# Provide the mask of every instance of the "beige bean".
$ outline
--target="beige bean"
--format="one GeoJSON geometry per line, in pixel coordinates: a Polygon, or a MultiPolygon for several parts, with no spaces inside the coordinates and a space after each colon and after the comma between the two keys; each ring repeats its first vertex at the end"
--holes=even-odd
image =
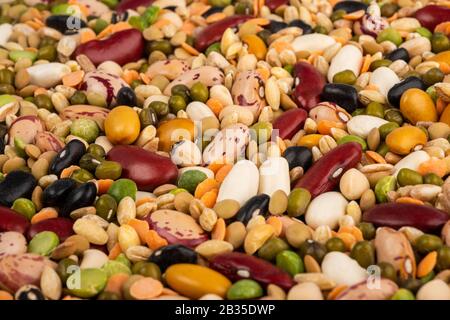
{"type": "Polygon", "coordinates": [[[225,240],[233,245],[234,249],[237,249],[241,247],[244,242],[247,232],[245,226],[242,222],[238,221],[236,221],[228,225],[226,229],[225,240]]]}
{"type": "Polygon", "coordinates": [[[246,253],[251,255],[255,253],[258,249],[262,247],[267,240],[273,235],[275,231],[272,225],[266,224],[261,225],[257,225],[250,229],[245,238],[244,243],[244,248],[246,253]]]}
{"type": "Polygon", "coordinates": [[[126,252],[128,248],[132,247],[133,246],[137,246],[141,244],[139,236],[135,230],[134,228],[129,225],[122,225],[119,227],[118,234],[118,242],[122,251],[122,252],[126,252]]]}
{"type": "Polygon", "coordinates": [[[117,219],[120,225],[123,225],[127,223],[132,219],[136,218],[136,208],[134,200],[131,197],[127,196],[122,199],[119,203],[117,209],[117,219]]]}
{"type": "Polygon", "coordinates": [[[74,222],[73,228],[74,232],[79,235],[84,236],[90,243],[98,245],[103,245],[107,243],[108,239],[108,235],[105,230],[101,227],[94,221],[86,219],[79,219],[74,222]]]}
{"type": "Polygon", "coordinates": [[[196,252],[207,259],[210,259],[219,254],[227,253],[233,251],[233,245],[230,243],[226,241],[218,240],[207,240],[196,247],[195,250],[196,252]]]}

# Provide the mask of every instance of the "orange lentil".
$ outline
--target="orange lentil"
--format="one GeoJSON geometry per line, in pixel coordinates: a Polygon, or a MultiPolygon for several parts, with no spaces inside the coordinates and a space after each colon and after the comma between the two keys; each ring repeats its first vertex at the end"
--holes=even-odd
{"type": "Polygon", "coordinates": [[[127,222],[128,226],[129,224],[137,233],[142,243],[145,243],[146,241],[146,235],[150,228],[149,229],[149,225],[147,221],[138,219],[132,219],[127,222]]]}
{"type": "Polygon", "coordinates": [[[34,215],[31,219],[31,224],[35,224],[42,221],[53,218],[57,218],[58,217],[58,213],[56,209],[51,207],[47,207],[42,209],[34,215]]]}
{"type": "Polygon", "coordinates": [[[72,165],[68,167],[64,169],[63,169],[60,175],[60,178],[68,178],[72,175],[74,171],[80,169],[80,167],[75,165],[72,165]]]}
{"type": "Polygon", "coordinates": [[[98,193],[99,195],[107,193],[107,192],[113,183],[114,181],[111,179],[98,179],[100,180],[96,180],[97,184],[98,193]]]}
{"type": "Polygon", "coordinates": [[[204,180],[200,183],[197,186],[194,194],[195,198],[199,199],[207,192],[213,190],[211,189],[216,189],[219,187],[219,183],[214,179],[210,178],[204,180]]]}
{"type": "Polygon", "coordinates": [[[233,166],[232,164],[227,164],[218,170],[215,176],[216,182],[217,180],[220,184],[221,183],[223,182],[225,178],[231,170],[233,166]]]}
{"type": "Polygon", "coordinates": [[[410,197],[398,197],[395,202],[398,203],[407,203],[420,205],[424,205],[424,202],[418,199],[417,199],[410,197]]]}
{"type": "Polygon", "coordinates": [[[146,234],[145,237],[145,241],[149,248],[153,250],[156,250],[160,248],[161,247],[168,245],[168,244],[167,240],[161,237],[157,232],[153,230],[149,230],[146,234]]]}
{"type": "Polygon", "coordinates": [[[121,295],[122,291],[123,284],[129,279],[129,275],[124,273],[118,273],[111,275],[108,280],[107,284],[104,290],[106,292],[117,293],[115,294],[121,295]]]}
{"type": "Polygon", "coordinates": [[[270,216],[266,221],[267,224],[271,225],[274,229],[275,230],[274,235],[278,237],[281,233],[283,228],[283,225],[279,218],[275,216],[270,216]]]}
{"type": "Polygon", "coordinates": [[[220,100],[213,98],[211,98],[207,100],[206,104],[216,116],[220,116],[219,115],[222,110],[224,106],[222,104],[220,100]]]}
{"type": "Polygon", "coordinates": [[[211,233],[211,239],[216,240],[224,240],[225,238],[226,230],[226,226],[225,222],[223,218],[219,218],[216,223],[211,233]]]}
{"type": "Polygon", "coordinates": [[[431,251],[433,252],[428,253],[420,262],[418,265],[417,272],[417,276],[419,277],[423,277],[429,274],[435,268],[437,261],[437,259],[438,255],[436,251],[431,251]]]}
{"type": "Polygon", "coordinates": [[[111,260],[113,260],[119,256],[122,251],[120,246],[119,243],[116,243],[110,251],[108,257],[111,260]]]}
{"type": "Polygon", "coordinates": [[[436,158],[432,158],[424,162],[419,165],[418,171],[421,175],[425,175],[429,173],[434,173],[440,177],[442,178],[446,174],[447,170],[447,166],[445,160],[436,158]]]}
{"type": "Polygon", "coordinates": [[[218,193],[218,189],[212,189],[204,194],[200,199],[206,207],[211,208],[215,205],[218,193]]]}

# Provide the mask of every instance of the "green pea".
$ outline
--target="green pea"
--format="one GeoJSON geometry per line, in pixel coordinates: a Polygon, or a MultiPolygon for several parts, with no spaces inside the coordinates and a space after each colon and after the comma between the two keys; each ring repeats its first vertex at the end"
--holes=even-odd
{"type": "Polygon", "coordinates": [[[56,46],[57,42],[58,41],[50,37],[45,36],[47,37],[42,38],[40,44],[39,43],[39,48],[41,48],[45,46],[49,46],[52,45],[52,46],[56,46]]]}
{"type": "MultiPolygon", "coordinates": [[[[131,88],[134,89],[140,85],[141,85],[145,84],[141,81],[142,80],[136,79],[132,81],[130,85],[131,88]]],[[[145,73],[144,71],[143,73],[145,73]]]]}
{"type": "Polygon", "coordinates": [[[93,31],[97,34],[98,34],[104,30],[109,24],[106,20],[102,19],[96,19],[93,29],[93,31]]]}
{"type": "Polygon", "coordinates": [[[313,240],[306,240],[300,245],[299,250],[299,255],[303,258],[307,255],[311,256],[320,264],[322,261],[327,252],[325,245],[313,240]]]}
{"type": "Polygon", "coordinates": [[[10,70],[5,68],[0,70],[0,84],[7,84],[11,85],[14,84],[14,72],[10,70]]]}
{"type": "Polygon", "coordinates": [[[96,168],[95,172],[95,176],[99,179],[110,179],[114,180],[119,179],[122,173],[122,167],[120,163],[113,161],[102,161],[96,168]]]}
{"type": "Polygon", "coordinates": [[[173,52],[173,48],[172,46],[168,40],[154,40],[156,41],[151,41],[148,46],[148,52],[150,53],[154,51],[159,51],[163,52],[165,55],[169,55],[173,52]]]}
{"type": "Polygon", "coordinates": [[[107,274],[108,278],[115,274],[122,273],[126,274],[131,275],[131,271],[127,266],[122,263],[112,260],[110,260],[105,263],[101,269],[107,274]]]}
{"type": "Polygon", "coordinates": [[[424,284],[430,281],[435,278],[435,273],[436,272],[432,271],[430,272],[426,275],[420,278],[420,281],[424,284]]]}
{"type": "Polygon", "coordinates": [[[129,18],[128,23],[133,27],[141,31],[142,31],[147,28],[147,24],[144,19],[140,16],[133,16],[129,18]]]}
{"type": "Polygon", "coordinates": [[[235,14],[245,14],[250,15],[248,14],[253,14],[253,8],[251,4],[252,3],[244,2],[236,2],[235,7],[235,14]]]}
{"type": "Polygon", "coordinates": [[[427,254],[432,251],[435,251],[439,249],[443,246],[443,244],[442,240],[438,236],[429,234],[423,234],[417,238],[415,243],[415,247],[419,253],[423,254],[427,254]]]}
{"type": "Polygon", "coordinates": [[[450,247],[448,246],[442,246],[438,251],[437,266],[438,270],[442,270],[441,271],[445,270],[450,269],[450,247]]]}
{"type": "Polygon", "coordinates": [[[12,209],[17,212],[28,218],[30,221],[36,212],[36,209],[34,204],[31,200],[24,198],[18,198],[13,202],[12,209]]]}
{"type": "Polygon", "coordinates": [[[37,234],[33,237],[28,245],[28,252],[38,254],[44,256],[49,255],[53,249],[59,245],[59,238],[57,234],[53,232],[49,231],[44,231],[37,234]]]}
{"type": "Polygon", "coordinates": [[[189,192],[185,189],[181,188],[176,188],[172,189],[169,193],[175,195],[176,195],[183,192],[189,192]]]}
{"type": "Polygon", "coordinates": [[[78,182],[79,183],[84,183],[88,181],[93,179],[94,177],[89,171],[80,168],[80,169],[75,170],[71,175],[70,178],[78,182]]]}
{"type": "Polygon", "coordinates": [[[368,268],[371,265],[375,264],[375,253],[373,245],[368,241],[367,240],[363,240],[356,243],[353,247],[351,251],[350,257],[357,261],[360,266],[364,268],[368,268]]]}
{"type": "Polygon", "coordinates": [[[83,298],[90,298],[95,296],[103,290],[106,285],[108,278],[106,272],[100,269],[94,268],[89,268],[87,269],[81,269],[80,271],[73,274],[67,279],[67,287],[70,293],[78,297],[83,298]]]}
{"type": "Polygon", "coordinates": [[[57,52],[55,46],[51,45],[47,45],[49,46],[44,46],[39,48],[38,52],[37,57],[39,60],[47,60],[51,62],[56,60],[57,58],[57,52]]]}
{"type": "Polygon", "coordinates": [[[414,185],[423,184],[423,179],[421,175],[417,172],[408,168],[403,168],[398,172],[397,177],[397,181],[400,186],[414,185]]]}
{"type": "Polygon", "coordinates": [[[118,204],[124,197],[129,196],[134,200],[136,199],[136,195],[137,189],[136,183],[132,180],[124,178],[114,181],[108,191],[108,194],[112,196],[116,201],[118,204]]]}
{"type": "Polygon", "coordinates": [[[190,90],[190,96],[193,101],[199,101],[204,103],[208,100],[209,96],[209,92],[207,86],[201,82],[197,82],[192,85],[192,86],[190,90]]]}
{"type": "Polygon", "coordinates": [[[421,78],[421,76],[417,71],[411,70],[409,71],[405,74],[403,78],[405,79],[411,77],[421,78]]]}
{"type": "Polygon", "coordinates": [[[328,34],[328,31],[326,27],[319,25],[318,25],[314,28],[314,32],[317,33],[322,34],[326,34],[324,35],[328,34]]]}
{"type": "Polygon", "coordinates": [[[337,141],[337,144],[340,145],[351,142],[355,142],[359,143],[362,147],[363,151],[367,150],[367,144],[365,140],[358,136],[352,135],[346,135],[337,141]]]}
{"type": "Polygon", "coordinates": [[[327,241],[325,244],[326,247],[328,252],[336,251],[340,252],[344,252],[346,251],[346,247],[344,241],[341,239],[337,237],[333,237],[328,240],[327,241]]]}
{"type": "Polygon", "coordinates": [[[32,51],[22,50],[13,50],[9,52],[9,59],[15,62],[16,62],[20,59],[27,59],[31,61],[32,62],[36,59],[37,55],[38,54],[32,51]]]}
{"type": "Polygon", "coordinates": [[[18,137],[14,137],[14,144],[15,150],[16,152],[19,157],[26,158],[27,156],[25,150],[26,144],[23,140],[18,137]]]}
{"type": "Polygon", "coordinates": [[[144,110],[143,108],[139,114],[139,117],[141,125],[141,128],[145,128],[147,126],[152,125],[156,127],[158,123],[158,120],[156,112],[151,108],[145,108],[144,110]]]}
{"type": "Polygon", "coordinates": [[[381,15],[388,18],[394,15],[400,8],[397,4],[393,3],[386,3],[382,5],[380,9],[381,11],[381,15]]]}
{"type": "Polygon", "coordinates": [[[435,86],[431,86],[426,89],[426,92],[430,97],[433,101],[435,104],[437,101],[438,97],[435,86]]]}
{"type": "Polygon", "coordinates": [[[356,110],[352,112],[352,117],[354,117],[360,115],[364,115],[365,113],[365,109],[363,108],[356,108],[358,109],[354,109],[356,110]]]}
{"type": "Polygon", "coordinates": [[[383,140],[385,140],[388,134],[392,132],[394,129],[399,128],[399,127],[398,123],[394,122],[389,122],[382,125],[378,128],[379,130],[380,138],[383,140]]]}
{"type": "Polygon", "coordinates": [[[80,168],[84,169],[90,172],[94,172],[97,166],[101,163],[101,159],[100,159],[89,153],[87,153],[83,155],[79,161],[79,164],[80,168]]]}
{"type": "Polygon", "coordinates": [[[382,278],[386,278],[391,280],[395,282],[397,282],[397,271],[394,266],[390,263],[386,262],[380,262],[379,261],[378,266],[380,269],[380,275],[382,278]]]}
{"type": "Polygon", "coordinates": [[[178,95],[172,95],[169,99],[169,106],[170,110],[172,113],[177,114],[178,111],[185,110],[187,105],[185,100],[182,96],[178,95]]]}
{"type": "Polygon", "coordinates": [[[263,122],[258,122],[254,124],[251,128],[251,134],[253,134],[252,138],[254,138],[257,140],[258,144],[261,144],[269,141],[270,140],[273,128],[272,124],[269,122],[265,122],[261,121],[263,122]]]}
{"type": "Polygon", "coordinates": [[[385,41],[389,41],[393,43],[397,46],[400,46],[403,41],[401,34],[395,29],[393,28],[386,28],[379,33],[377,37],[377,42],[380,43],[385,41]]]}
{"type": "Polygon", "coordinates": [[[124,253],[120,253],[114,260],[128,267],[129,268],[131,268],[131,262],[124,253]]]}
{"type": "Polygon", "coordinates": [[[303,262],[299,255],[294,252],[295,251],[287,250],[283,250],[276,255],[276,265],[281,269],[287,272],[291,275],[293,276],[299,273],[303,273],[304,271],[304,267],[303,262]]]}
{"type": "Polygon", "coordinates": [[[64,284],[66,282],[70,275],[79,270],[79,268],[77,264],[77,262],[72,259],[68,258],[63,258],[65,259],[60,260],[57,266],[56,271],[64,284]]]}
{"type": "Polygon", "coordinates": [[[77,119],[72,122],[70,129],[71,134],[78,137],[82,138],[84,140],[89,143],[93,142],[99,135],[100,130],[96,122],[93,120],[85,118],[80,118],[82,119],[77,119]]]}
{"type": "Polygon", "coordinates": [[[152,109],[156,114],[158,117],[162,117],[168,114],[169,112],[169,106],[167,103],[160,101],[154,101],[150,103],[148,108],[152,109]]]}
{"type": "Polygon", "coordinates": [[[212,44],[205,50],[205,55],[207,56],[212,52],[216,52],[221,53],[220,47],[220,43],[218,42],[216,42],[212,44]]]}
{"type": "Polygon", "coordinates": [[[288,64],[288,65],[283,66],[283,70],[284,69],[290,73],[288,74],[291,74],[292,75],[294,71],[294,66],[292,64],[288,64]]]}
{"type": "Polygon", "coordinates": [[[215,7],[225,7],[231,4],[231,0],[208,0],[209,4],[215,7]]]}
{"type": "Polygon", "coordinates": [[[161,280],[161,271],[159,267],[159,266],[154,263],[150,262],[140,261],[142,262],[138,262],[132,267],[133,274],[138,274],[146,277],[150,277],[157,280],[161,280]]]}
{"type": "Polygon", "coordinates": [[[100,159],[105,157],[106,153],[104,149],[101,145],[95,144],[90,144],[86,152],[100,159]]]}
{"type": "Polygon", "coordinates": [[[197,170],[190,170],[185,172],[180,176],[180,177],[178,181],[178,186],[179,188],[183,188],[185,189],[193,195],[198,184],[207,178],[206,174],[201,171],[197,170]]]}
{"type": "Polygon", "coordinates": [[[375,238],[376,229],[374,225],[371,223],[366,222],[362,222],[358,224],[358,227],[361,231],[365,240],[371,240],[375,238]]]}
{"type": "Polygon", "coordinates": [[[432,32],[430,32],[427,28],[423,27],[420,27],[416,29],[415,32],[426,38],[428,38],[430,41],[433,35],[432,32]]]}
{"type": "Polygon", "coordinates": [[[442,186],[444,183],[443,179],[434,173],[430,173],[423,176],[423,183],[426,184],[431,184],[439,186],[442,186]]]}
{"type": "Polygon", "coordinates": [[[379,154],[384,157],[389,151],[389,148],[385,142],[381,142],[376,151],[379,154]]]}
{"type": "Polygon", "coordinates": [[[54,108],[54,107],[50,97],[48,95],[44,94],[40,94],[34,97],[35,103],[38,108],[43,108],[53,112],[54,108]]]}
{"type": "Polygon", "coordinates": [[[279,252],[289,249],[289,245],[282,239],[277,237],[273,237],[265,242],[263,246],[258,250],[258,255],[259,257],[264,259],[270,261],[274,260],[279,252]]]}
{"type": "Polygon", "coordinates": [[[389,67],[389,66],[392,62],[391,60],[385,59],[381,59],[372,62],[369,67],[370,71],[373,71],[380,67],[389,67]]]}
{"type": "Polygon", "coordinates": [[[108,194],[102,194],[97,200],[95,204],[96,212],[96,214],[104,219],[109,222],[113,221],[116,215],[117,209],[117,203],[115,199],[110,195],[108,194]]]}
{"type": "Polygon", "coordinates": [[[431,86],[435,84],[435,83],[442,82],[442,81],[444,78],[445,74],[438,68],[433,68],[429,70],[422,76],[422,79],[427,86],[431,86]]]}
{"type": "Polygon", "coordinates": [[[378,181],[375,187],[375,192],[376,198],[379,203],[387,202],[387,193],[390,191],[394,191],[396,187],[396,178],[393,176],[385,176],[378,181]]]}
{"type": "Polygon", "coordinates": [[[368,104],[366,108],[365,114],[381,118],[384,118],[384,106],[380,103],[376,102],[372,102],[368,104]]]}
{"type": "Polygon", "coordinates": [[[432,37],[431,38],[432,52],[437,53],[438,53],[449,50],[450,48],[450,42],[448,38],[445,34],[441,33],[434,33],[432,37]]]}
{"type": "Polygon", "coordinates": [[[85,94],[81,91],[77,91],[70,97],[70,101],[71,105],[86,104],[87,102],[87,98],[85,94]]]}
{"type": "Polygon", "coordinates": [[[253,280],[247,279],[242,279],[244,280],[239,280],[232,285],[228,290],[227,295],[227,299],[232,300],[254,299],[263,296],[263,290],[259,283],[253,280]]]}
{"type": "Polygon", "coordinates": [[[355,83],[357,78],[353,71],[349,70],[343,70],[343,71],[336,73],[333,77],[332,82],[334,83],[343,84],[352,85],[355,83]]]}
{"type": "Polygon", "coordinates": [[[288,207],[287,209],[289,216],[293,217],[297,217],[302,215],[306,212],[306,208],[307,208],[311,200],[311,195],[309,191],[307,189],[303,188],[295,188],[295,189],[291,191],[288,197],[288,207]]]}
{"type": "Polygon", "coordinates": [[[171,95],[177,95],[182,96],[185,100],[187,102],[191,101],[190,100],[190,90],[187,86],[182,84],[180,84],[173,86],[171,89],[171,95]]]}
{"type": "Polygon", "coordinates": [[[391,298],[391,300],[415,300],[415,297],[413,293],[407,289],[403,288],[399,288],[391,298]]]}
{"type": "MultiPolygon", "coordinates": [[[[143,63],[139,69],[139,73],[146,73],[150,65],[147,63],[143,63]]],[[[135,80],[133,81],[137,81],[141,82],[140,80],[135,80]]]]}
{"type": "Polygon", "coordinates": [[[342,19],[347,13],[345,10],[340,9],[335,11],[331,14],[330,18],[332,22],[342,19]]]}

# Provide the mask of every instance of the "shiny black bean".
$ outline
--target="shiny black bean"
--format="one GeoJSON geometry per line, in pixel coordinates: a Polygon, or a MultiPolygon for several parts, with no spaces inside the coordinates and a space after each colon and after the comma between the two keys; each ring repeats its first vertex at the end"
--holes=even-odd
{"type": "Polygon", "coordinates": [[[5,145],[4,138],[0,138],[0,153],[2,154],[4,153],[5,145]]]}
{"type": "Polygon", "coordinates": [[[82,207],[91,206],[94,202],[96,197],[97,191],[96,185],[91,182],[87,182],[72,190],[65,198],[64,203],[60,209],[60,216],[64,217],[68,217],[72,211],[82,207]]]}
{"type": "Polygon", "coordinates": [[[267,28],[273,33],[275,33],[279,31],[288,27],[288,24],[284,22],[282,22],[271,20],[269,24],[268,24],[266,28],[267,28]]]}
{"type": "Polygon", "coordinates": [[[357,1],[340,1],[342,2],[338,2],[333,8],[333,11],[342,10],[347,11],[345,12],[350,13],[361,10],[367,10],[368,6],[367,4],[357,1]]]}
{"type": "Polygon", "coordinates": [[[344,84],[326,84],[323,89],[321,96],[321,101],[333,102],[337,104],[348,112],[351,113],[357,109],[358,103],[357,90],[353,86],[344,84]]]}
{"type": "Polygon", "coordinates": [[[191,249],[185,246],[178,244],[174,244],[165,246],[153,252],[147,261],[157,264],[163,273],[169,266],[174,264],[183,263],[191,263],[196,264],[197,260],[197,253],[191,249]]]}
{"type": "Polygon", "coordinates": [[[53,206],[59,207],[63,204],[65,199],[70,192],[76,187],[76,181],[72,179],[68,178],[64,178],[55,181],[51,184],[43,191],[42,196],[42,203],[46,206],[52,207],[53,206]]]}
{"type": "Polygon", "coordinates": [[[391,61],[402,60],[406,62],[409,63],[410,58],[407,50],[403,48],[398,48],[389,53],[384,58],[391,61]]]}
{"type": "Polygon", "coordinates": [[[59,31],[62,33],[66,33],[75,30],[79,30],[80,28],[84,28],[87,26],[85,22],[79,18],[75,16],[65,15],[51,15],[53,16],[49,16],[46,20],[46,25],[59,31]]]}
{"type": "Polygon", "coordinates": [[[269,195],[264,194],[260,194],[253,197],[248,200],[239,210],[236,215],[236,220],[240,221],[247,225],[250,219],[257,215],[261,215],[266,216],[270,199],[269,195]]]}
{"type": "Polygon", "coordinates": [[[17,198],[30,198],[31,194],[37,183],[37,182],[33,175],[27,172],[20,170],[16,171],[13,171],[7,174],[4,180],[0,184],[0,205],[2,205],[10,207],[17,198]]]}
{"type": "Polygon", "coordinates": [[[313,33],[313,28],[308,24],[302,20],[294,20],[289,23],[289,27],[297,27],[303,30],[303,35],[313,33]]]}
{"type": "Polygon", "coordinates": [[[71,165],[77,164],[85,152],[86,150],[85,145],[80,141],[75,139],[71,141],[55,156],[50,165],[49,169],[49,173],[59,176],[63,169],[67,168],[71,165]]]}
{"type": "Polygon", "coordinates": [[[206,18],[211,15],[217,13],[222,12],[224,8],[215,6],[212,7],[202,14],[202,17],[206,18]]]}
{"type": "Polygon", "coordinates": [[[118,91],[117,96],[117,103],[118,105],[135,106],[137,105],[137,99],[134,90],[129,87],[123,87],[118,91]]]}
{"type": "Polygon", "coordinates": [[[15,293],[15,300],[45,300],[45,298],[43,294],[38,287],[37,287],[33,285],[26,285],[22,287],[15,293]]]}
{"type": "Polygon", "coordinates": [[[305,172],[312,164],[313,159],[311,150],[306,147],[300,146],[291,146],[286,149],[283,156],[288,162],[289,166],[289,170],[299,166],[303,168],[305,172]]]}
{"type": "Polygon", "coordinates": [[[387,97],[389,102],[392,106],[399,107],[402,94],[407,90],[411,88],[418,88],[422,90],[426,90],[427,87],[422,80],[416,77],[412,76],[413,77],[409,77],[393,86],[389,91],[387,97]]]}

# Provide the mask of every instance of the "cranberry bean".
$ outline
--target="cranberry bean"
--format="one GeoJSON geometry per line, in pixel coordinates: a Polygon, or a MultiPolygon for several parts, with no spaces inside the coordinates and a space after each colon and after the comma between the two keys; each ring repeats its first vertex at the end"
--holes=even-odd
{"type": "Polygon", "coordinates": [[[294,66],[295,82],[296,87],[293,94],[297,104],[301,107],[309,111],[314,107],[320,102],[320,95],[322,92],[325,85],[325,78],[315,67],[308,63],[304,62],[299,62],[294,66]]]}
{"type": "Polygon", "coordinates": [[[0,232],[14,231],[19,233],[24,234],[28,228],[30,224],[26,217],[6,207],[0,206],[0,232]]]}
{"type": "Polygon", "coordinates": [[[11,171],[6,177],[3,182],[0,183],[0,205],[11,206],[14,201],[18,198],[24,197],[26,198],[30,197],[33,190],[36,185],[36,180],[33,175],[27,172],[21,171],[11,171]]]}
{"type": "Polygon", "coordinates": [[[57,218],[53,218],[44,220],[35,224],[31,225],[27,233],[28,240],[30,240],[37,234],[44,231],[51,231],[57,234],[61,242],[65,241],[69,237],[74,234],[72,227],[73,225],[73,220],[66,218],[59,217],[57,218]]]}
{"type": "Polygon", "coordinates": [[[273,123],[273,129],[278,130],[278,134],[280,138],[285,139],[289,139],[293,137],[302,127],[308,115],[306,111],[302,109],[292,109],[286,112],[285,112],[276,119],[273,123]]]}
{"type": "Polygon", "coordinates": [[[416,11],[414,16],[421,24],[421,26],[433,31],[435,27],[439,24],[450,20],[450,8],[434,5],[430,5],[422,8],[416,11]]]}

